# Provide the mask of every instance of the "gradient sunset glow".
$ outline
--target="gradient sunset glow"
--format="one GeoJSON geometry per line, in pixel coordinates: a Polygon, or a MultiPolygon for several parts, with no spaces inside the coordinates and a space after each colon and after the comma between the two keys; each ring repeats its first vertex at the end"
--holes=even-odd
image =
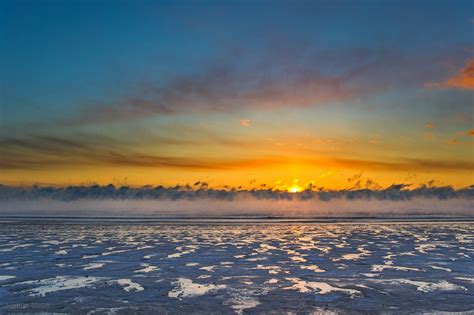
{"type": "Polygon", "coordinates": [[[425,184],[462,188],[474,184],[474,78],[473,1],[454,1],[297,1],[198,1],[95,1],[1,1],[0,6],[0,66],[1,93],[0,183],[6,185],[87,185],[94,184],[124,186],[163,185],[167,187],[205,182],[207,187],[223,189],[270,189],[298,192],[315,187],[333,189],[358,188],[381,189],[396,183],[410,184],[412,188],[425,184]]]}

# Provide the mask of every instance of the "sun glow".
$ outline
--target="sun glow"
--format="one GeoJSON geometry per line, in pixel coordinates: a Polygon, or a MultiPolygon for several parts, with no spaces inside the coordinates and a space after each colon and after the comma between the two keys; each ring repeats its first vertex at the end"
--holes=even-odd
{"type": "Polygon", "coordinates": [[[291,186],[288,190],[289,192],[294,193],[301,192],[302,190],[302,188],[296,185],[291,186]]]}
{"type": "Polygon", "coordinates": [[[302,191],[303,189],[298,185],[299,179],[294,179],[293,181],[293,185],[288,188],[288,191],[291,193],[297,193],[302,191]]]}

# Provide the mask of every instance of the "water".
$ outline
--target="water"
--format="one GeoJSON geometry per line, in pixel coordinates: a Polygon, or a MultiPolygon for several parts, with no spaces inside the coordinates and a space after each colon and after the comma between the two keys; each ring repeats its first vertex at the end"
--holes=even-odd
{"type": "Polygon", "coordinates": [[[173,222],[143,221],[128,224],[120,220],[90,220],[46,221],[9,219],[0,223],[0,313],[40,312],[90,314],[168,313],[310,313],[314,312],[359,313],[459,312],[474,312],[474,224],[458,222],[389,222],[321,223],[260,220],[206,222],[206,220],[173,222]]]}

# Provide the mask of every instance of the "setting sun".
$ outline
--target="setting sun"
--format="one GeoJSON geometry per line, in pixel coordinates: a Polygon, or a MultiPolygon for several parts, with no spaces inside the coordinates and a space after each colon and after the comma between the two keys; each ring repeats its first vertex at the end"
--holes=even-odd
{"type": "Polygon", "coordinates": [[[294,185],[290,187],[288,191],[292,193],[294,193],[301,192],[302,190],[302,188],[296,185],[294,185]]]}
{"type": "Polygon", "coordinates": [[[299,179],[294,179],[293,182],[292,186],[289,187],[288,190],[290,193],[297,193],[302,191],[304,189],[298,185],[299,181],[299,179]]]}

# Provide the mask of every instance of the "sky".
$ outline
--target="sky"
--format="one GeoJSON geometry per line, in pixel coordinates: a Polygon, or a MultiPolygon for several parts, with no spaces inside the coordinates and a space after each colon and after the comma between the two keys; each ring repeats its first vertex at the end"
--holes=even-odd
{"type": "Polygon", "coordinates": [[[203,182],[214,188],[268,188],[297,191],[309,186],[341,189],[356,186],[378,189],[395,183],[424,184],[461,188],[474,184],[474,1],[117,1],[20,1],[0,0],[0,183],[8,185],[81,185],[96,184],[173,186],[203,182]]]}

